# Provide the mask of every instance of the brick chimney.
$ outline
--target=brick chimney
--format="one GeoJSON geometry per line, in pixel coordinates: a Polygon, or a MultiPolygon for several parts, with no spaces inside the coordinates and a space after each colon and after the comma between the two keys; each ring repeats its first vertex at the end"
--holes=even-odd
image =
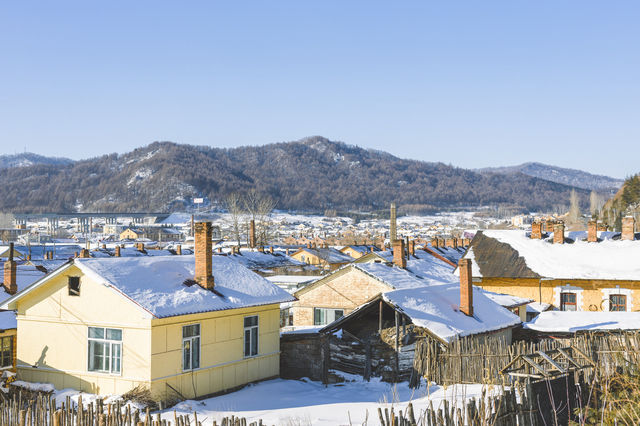
{"type": "Polygon", "coordinates": [[[415,240],[411,240],[409,243],[409,251],[410,255],[415,256],[415,240]]]}
{"type": "Polygon", "coordinates": [[[395,203],[391,203],[390,208],[390,240],[394,243],[397,238],[397,220],[396,215],[397,215],[395,203]]]}
{"type": "Polygon", "coordinates": [[[5,289],[8,293],[12,295],[17,292],[17,284],[16,277],[17,267],[16,263],[13,259],[14,249],[14,243],[10,243],[8,260],[4,262],[4,280],[3,285],[5,289]]]}
{"type": "Polygon", "coordinates": [[[635,238],[635,220],[633,216],[627,216],[622,219],[622,227],[621,240],[629,240],[633,241],[635,238]]]}
{"type": "Polygon", "coordinates": [[[589,221],[588,224],[587,237],[587,241],[590,242],[596,242],[598,241],[597,232],[597,222],[595,221],[589,221]]]}
{"type": "Polygon", "coordinates": [[[542,239],[542,226],[543,226],[542,222],[533,222],[531,226],[532,230],[530,236],[531,239],[542,239]]]}
{"type": "Polygon", "coordinates": [[[197,222],[194,226],[195,242],[194,246],[195,256],[195,281],[202,287],[206,289],[213,289],[214,285],[214,278],[212,274],[212,227],[211,222],[197,222]]]}
{"type": "Polygon", "coordinates": [[[250,248],[255,248],[256,246],[256,241],[255,224],[255,220],[252,219],[250,222],[249,239],[249,244],[250,248]]]}
{"type": "Polygon", "coordinates": [[[458,264],[460,277],[460,311],[469,316],[473,316],[473,295],[472,272],[471,260],[467,259],[460,259],[458,264]]]}
{"type": "Polygon", "coordinates": [[[84,248],[80,250],[80,258],[90,258],[90,253],[88,249],[84,248]]]}
{"type": "Polygon", "coordinates": [[[269,251],[270,254],[274,254],[274,247],[272,246],[270,246],[269,251]]]}
{"type": "Polygon", "coordinates": [[[470,245],[470,241],[469,238],[464,238],[463,241],[463,246],[467,247],[468,246],[470,245]]]}
{"type": "Polygon", "coordinates": [[[118,244],[116,247],[115,245],[115,251],[114,256],[116,257],[120,257],[121,255],[121,248],[118,244]]]}
{"type": "Polygon", "coordinates": [[[398,239],[393,241],[393,263],[397,266],[402,268],[406,268],[406,259],[404,255],[404,251],[405,249],[404,244],[404,240],[398,239]]]}
{"type": "Polygon", "coordinates": [[[438,248],[439,242],[438,243],[438,239],[439,238],[435,237],[431,240],[431,246],[434,248],[438,248]]]}
{"type": "Polygon", "coordinates": [[[102,249],[105,250],[106,250],[107,246],[106,248],[106,244],[103,243],[101,246],[102,249]]]}
{"type": "Polygon", "coordinates": [[[182,255],[182,249],[181,244],[178,244],[176,247],[176,254],[178,255],[182,255]]]}
{"type": "Polygon", "coordinates": [[[564,244],[564,225],[563,223],[559,223],[554,225],[554,230],[553,243],[556,244],[564,244]]]}

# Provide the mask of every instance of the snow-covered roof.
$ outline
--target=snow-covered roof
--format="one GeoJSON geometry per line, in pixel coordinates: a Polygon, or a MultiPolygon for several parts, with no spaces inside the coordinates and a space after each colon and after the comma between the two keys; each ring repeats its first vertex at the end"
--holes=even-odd
{"type": "Polygon", "coordinates": [[[484,289],[481,289],[484,295],[496,303],[506,308],[512,308],[531,303],[533,299],[526,298],[505,294],[492,292],[484,289]]]}
{"type": "Polygon", "coordinates": [[[229,256],[237,262],[252,270],[267,269],[279,267],[298,266],[305,266],[305,263],[297,260],[285,254],[277,252],[271,253],[267,251],[263,252],[256,250],[241,250],[239,254],[232,254],[229,256]]]}
{"type": "Polygon", "coordinates": [[[553,244],[547,241],[529,238],[526,232],[517,230],[487,230],[477,235],[465,257],[472,260],[473,277],[544,277],[560,279],[640,280],[640,240],[630,241],[607,239],[597,242],[586,242],[579,238],[564,244],[553,244]],[[509,256],[514,258],[503,266],[498,263],[507,261],[509,256]]]}
{"type": "Polygon", "coordinates": [[[542,332],[547,332],[566,333],[580,331],[609,330],[636,330],[640,329],[640,312],[603,312],[599,311],[595,312],[587,311],[576,312],[564,311],[546,311],[541,313],[531,321],[524,324],[525,328],[542,332]]]}
{"type": "Polygon", "coordinates": [[[317,280],[321,278],[320,276],[300,275],[275,275],[271,276],[265,276],[264,278],[271,282],[276,283],[285,283],[298,284],[312,282],[317,280]]]}
{"type": "Polygon", "coordinates": [[[215,280],[215,292],[204,289],[197,284],[185,285],[185,280],[192,280],[195,273],[195,262],[193,256],[158,256],[156,257],[130,257],[91,259],[75,259],[74,263],[87,275],[108,286],[112,287],[125,295],[156,317],[167,317],[202,312],[240,308],[285,302],[294,300],[288,293],[261,277],[233,259],[225,256],[213,256],[213,273],[215,280]]]}
{"type": "Polygon", "coordinates": [[[364,254],[374,251],[375,252],[380,250],[377,246],[373,245],[348,245],[339,250],[342,252],[349,247],[350,249],[359,253],[364,254]]]}
{"type": "Polygon", "coordinates": [[[518,316],[503,308],[487,297],[482,289],[474,287],[473,296],[473,318],[459,311],[460,291],[460,286],[455,284],[439,284],[387,292],[382,294],[383,299],[410,317],[413,323],[428,330],[437,337],[446,342],[450,342],[456,338],[470,335],[483,333],[517,325],[521,322],[518,316]]]}
{"type": "Polygon", "coordinates": [[[540,313],[549,310],[552,306],[551,304],[545,303],[535,302],[534,302],[527,304],[527,305],[526,309],[528,313],[540,313]]]}
{"type": "Polygon", "coordinates": [[[343,253],[336,249],[331,247],[327,248],[312,248],[304,247],[299,250],[301,250],[318,257],[324,260],[328,263],[334,264],[335,263],[348,263],[353,261],[352,257],[348,255],[343,253]]]}

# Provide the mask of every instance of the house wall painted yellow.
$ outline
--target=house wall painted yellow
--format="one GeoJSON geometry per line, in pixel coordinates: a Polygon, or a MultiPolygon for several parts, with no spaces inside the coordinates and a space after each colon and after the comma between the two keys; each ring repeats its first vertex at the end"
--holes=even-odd
{"type": "Polygon", "coordinates": [[[350,256],[355,259],[359,259],[360,258],[366,254],[354,249],[351,247],[347,246],[340,250],[341,252],[350,256]]]}
{"type": "Polygon", "coordinates": [[[17,367],[19,380],[52,383],[57,389],[72,388],[93,393],[123,393],[140,384],[149,383],[151,377],[148,365],[151,354],[151,315],[118,293],[86,276],[74,265],[52,278],[45,284],[37,288],[20,300],[17,305],[18,333],[17,367]],[[121,375],[88,372],[88,326],[106,327],[122,329],[123,362],[121,375]],[[67,285],[69,276],[81,276],[80,296],[70,296],[67,285]]]}
{"type": "Polygon", "coordinates": [[[532,278],[482,278],[481,282],[473,283],[487,290],[532,299],[536,302],[549,303],[560,310],[560,295],[563,291],[576,293],[577,309],[583,311],[609,311],[609,294],[623,294],[627,296],[627,311],[640,311],[640,281],[594,280],[578,280],[574,279],[564,280],[554,279],[550,280],[544,279],[540,280],[532,278]]]}
{"type": "Polygon", "coordinates": [[[152,393],[162,399],[176,395],[172,388],[177,389],[185,398],[192,398],[234,388],[244,384],[279,375],[279,304],[258,307],[158,319],[152,320],[152,340],[151,375],[152,393]],[[182,326],[191,324],[200,324],[201,353],[200,368],[192,372],[182,372],[182,326]],[[258,343],[258,356],[245,358],[243,346],[244,317],[258,315],[259,332],[258,343]]]}
{"type": "Polygon", "coordinates": [[[126,229],[120,233],[119,238],[120,240],[131,239],[137,239],[142,237],[142,234],[139,234],[130,229],[126,229]]]}
{"type": "Polygon", "coordinates": [[[140,385],[150,388],[156,399],[172,398],[178,391],[185,398],[198,397],[234,388],[250,382],[279,375],[279,304],[162,318],[156,318],[126,297],[96,281],[73,265],[62,273],[52,277],[44,284],[17,301],[19,344],[17,354],[18,376],[21,380],[52,383],[57,389],[70,388],[101,394],[111,393],[120,394],[140,385]],[[88,371],[88,330],[90,326],[122,329],[122,374],[114,375],[88,371]],[[182,325],[200,323],[200,368],[192,372],[182,372],[182,325]],[[244,316],[258,315],[259,321],[258,357],[245,358],[243,345],[244,316]],[[69,276],[81,276],[80,296],[69,296],[67,285],[69,276]]]}
{"type": "Polygon", "coordinates": [[[350,262],[330,263],[326,260],[310,252],[304,250],[300,250],[295,253],[291,254],[291,257],[299,261],[322,268],[323,269],[331,271],[338,269],[343,266],[350,262]]]}

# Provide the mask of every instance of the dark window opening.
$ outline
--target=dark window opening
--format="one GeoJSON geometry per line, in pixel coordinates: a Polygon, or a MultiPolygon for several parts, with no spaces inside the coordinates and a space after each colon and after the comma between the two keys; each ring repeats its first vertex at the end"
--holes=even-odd
{"type": "Polygon", "coordinates": [[[80,296],[80,277],[68,277],[68,294],[71,296],[80,296]]]}

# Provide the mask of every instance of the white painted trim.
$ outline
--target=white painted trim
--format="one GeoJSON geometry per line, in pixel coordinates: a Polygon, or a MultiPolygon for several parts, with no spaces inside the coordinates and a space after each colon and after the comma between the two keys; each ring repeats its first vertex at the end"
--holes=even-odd
{"type": "Polygon", "coordinates": [[[600,290],[603,294],[601,305],[603,311],[610,311],[609,300],[610,295],[625,295],[627,300],[626,301],[626,311],[628,312],[632,311],[633,301],[633,290],[626,288],[620,288],[619,286],[615,288],[604,288],[600,290]]]}
{"type": "Polygon", "coordinates": [[[554,306],[561,310],[561,293],[565,292],[570,293],[576,293],[576,311],[583,311],[583,296],[582,294],[584,290],[583,288],[568,284],[561,286],[555,286],[553,292],[554,290],[554,306]]]}

